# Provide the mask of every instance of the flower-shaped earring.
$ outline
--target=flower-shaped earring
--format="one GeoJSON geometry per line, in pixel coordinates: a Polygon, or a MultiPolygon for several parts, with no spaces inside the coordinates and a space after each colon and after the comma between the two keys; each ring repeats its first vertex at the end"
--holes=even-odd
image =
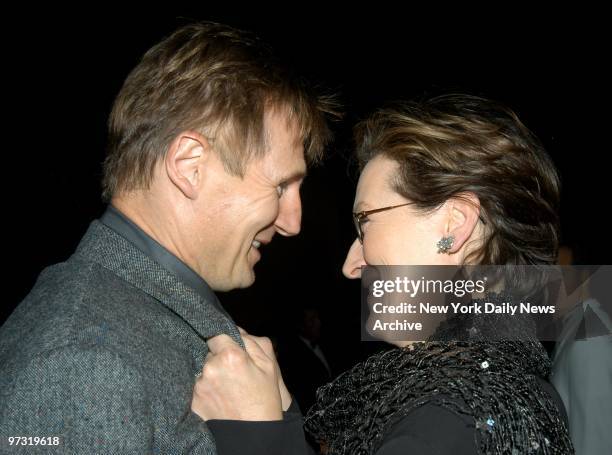
{"type": "Polygon", "coordinates": [[[450,235],[448,236],[443,237],[437,242],[438,252],[439,253],[448,253],[451,248],[452,248],[454,241],[454,236],[450,235]]]}

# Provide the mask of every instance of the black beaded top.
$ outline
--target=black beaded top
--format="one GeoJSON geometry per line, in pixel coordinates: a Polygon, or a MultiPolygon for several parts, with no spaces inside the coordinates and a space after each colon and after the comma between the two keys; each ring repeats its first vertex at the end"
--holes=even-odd
{"type": "MultiPolygon", "coordinates": [[[[550,371],[550,361],[546,352],[535,338],[535,331],[527,319],[519,323],[516,319],[475,316],[450,318],[427,342],[414,344],[411,348],[393,349],[372,356],[317,391],[317,402],[305,417],[305,428],[314,438],[327,444],[329,454],[374,454],[383,441],[386,431],[416,408],[428,403],[440,406],[455,413],[473,416],[475,424],[475,444],[481,454],[574,454],[566,426],[555,403],[541,387],[537,377],[546,379],[550,371]],[[466,333],[470,336],[469,340],[458,336],[466,333]]],[[[500,299],[500,295],[489,295],[486,300],[500,299]]]]}

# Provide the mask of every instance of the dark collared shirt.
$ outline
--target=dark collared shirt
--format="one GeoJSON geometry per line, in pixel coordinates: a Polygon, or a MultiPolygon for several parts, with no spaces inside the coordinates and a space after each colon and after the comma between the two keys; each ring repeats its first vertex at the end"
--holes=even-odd
{"type": "Polygon", "coordinates": [[[215,294],[206,281],[188,266],[154,239],[147,234],[137,225],[112,205],[108,205],[107,209],[100,219],[103,224],[112,229],[133,244],[144,253],[167,270],[176,276],[185,284],[193,289],[206,301],[214,305],[218,310],[231,319],[228,313],[222,306],[215,294]]]}

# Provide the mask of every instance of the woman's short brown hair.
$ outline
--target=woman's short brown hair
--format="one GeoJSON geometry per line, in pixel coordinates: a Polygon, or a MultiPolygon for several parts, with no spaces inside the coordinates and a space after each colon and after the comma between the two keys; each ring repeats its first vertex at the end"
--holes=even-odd
{"type": "Polygon", "coordinates": [[[362,167],[376,155],[383,155],[399,163],[399,174],[390,182],[392,188],[425,212],[434,210],[450,198],[470,192],[478,197],[481,207],[481,215],[485,221],[485,237],[481,247],[470,260],[483,265],[502,264],[551,264],[555,262],[558,248],[560,183],[555,167],[538,139],[526,128],[513,111],[496,102],[470,95],[447,95],[420,102],[407,103],[379,111],[355,127],[358,155],[362,167]]]}
{"type": "Polygon", "coordinates": [[[325,119],[332,106],[325,97],[316,97],[301,79],[294,77],[276,61],[270,49],[253,35],[224,25],[212,23],[196,23],[182,27],[148,51],[127,78],[114,103],[109,122],[108,154],[104,164],[103,197],[107,201],[116,193],[149,187],[156,163],[165,153],[172,140],[182,131],[193,130],[201,132],[212,142],[214,150],[219,154],[228,172],[242,177],[246,165],[252,157],[265,154],[264,112],[270,108],[283,108],[297,124],[308,162],[314,162],[320,158],[329,134],[325,119]]]}

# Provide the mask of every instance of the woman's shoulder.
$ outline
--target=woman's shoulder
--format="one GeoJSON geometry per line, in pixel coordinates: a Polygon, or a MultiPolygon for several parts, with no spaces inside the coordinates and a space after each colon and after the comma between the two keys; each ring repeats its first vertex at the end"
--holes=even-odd
{"type": "MultiPolygon", "coordinates": [[[[453,411],[437,402],[429,401],[421,406],[414,408],[390,425],[377,452],[377,455],[390,455],[410,453],[435,454],[474,455],[478,454],[475,427],[475,418],[471,415],[453,411]]],[[[440,396],[439,399],[447,403],[451,400],[459,401],[447,396],[440,396]]],[[[460,403],[456,404],[461,407],[460,403]]]]}
{"type": "Polygon", "coordinates": [[[552,383],[540,377],[535,377],[541,389],[545,392],[555,405],[558,410],[561,417],[567,428],[569,428],[569,420],[565,406],[560,395],[555,388],[552,383]]]}
{"type": "MultiPolygon", "coordinates": [[[[412,450],[416,453],[426,453],[439,454],[452,453],[456,455],[472,455],[480,453],[479,449],[481,432],[494,432],[497,423],[492,415],[475,415],[465,401],[459,397],[441,394],[416,407],[412,406],[404,411],[400,409],[395,418],[386,431],[377,455],[387,455],[404,454],[408,450],[412,450]]],[[[566,425],[568,421],[563,403],[559,395],[549,382],[537,376],[537,384],[556,406],[566,425]]]]}
{"type": "Polygon", "coordinates": [[[419,345],[410,351],[397,349],[373,356],[318,391],[318,402],[310,411],[305,422],[308,432],[342,448],[379,447],[382,455],[390,455],[411,449],[416,453],[505,453],[514,448],[522,453],[545,444],[565,454],[571,447],[567,427],[563,422],[563,408],[553,388],[542,378],[546,376],[546,352],[532,343],[515,342],[484,343],[438,342],[419,345]]]}

